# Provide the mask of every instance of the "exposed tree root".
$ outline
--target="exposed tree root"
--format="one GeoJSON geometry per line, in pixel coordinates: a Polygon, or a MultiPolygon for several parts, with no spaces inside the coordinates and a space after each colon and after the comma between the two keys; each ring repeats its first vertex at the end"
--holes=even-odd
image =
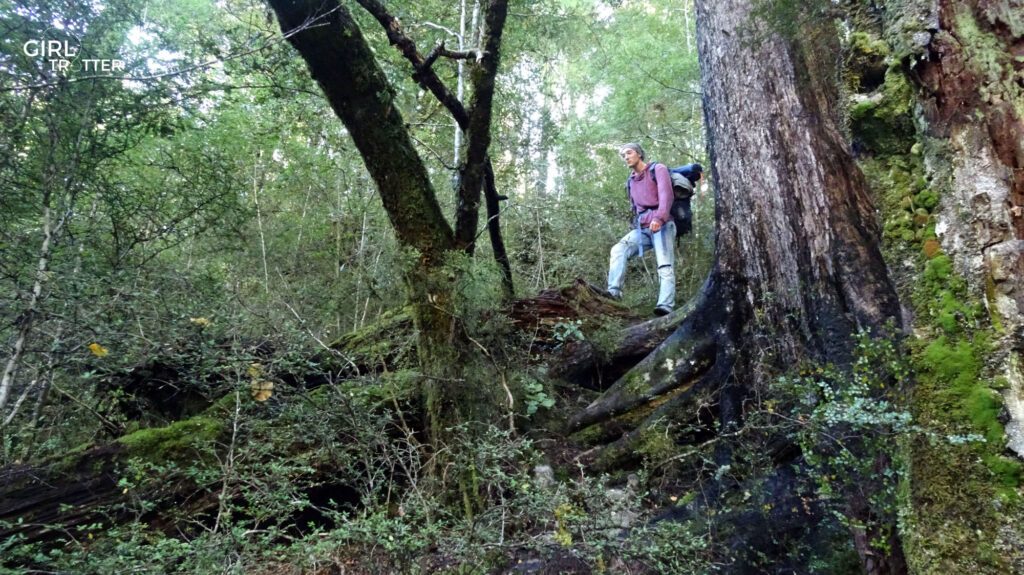
{"type": "Polygon", "coordinates": [[[673,445],[683,439],[679,430],[711,429],[713,424],[712,415],[718,415],[719,394],[731,372],[732,364],[729,358],[720,357],[698,377],[659,396],[658,400],[646,404],[645,409],[636,410],[641,417],[635,427],[614,441],[591,453],[594,469],[598,471],[609,471],[639,459],[645,450],[645,444],[660,442],[658,437],[663,436],[673,445]]]}
{"type": "Polygon", "coordinates": [[[645,408],[649,411],[651,403],[665,403],[665,396],[690,385],[714,366],[720,336],[721,315],[709,296],[711,283],[709,281],[693,300],[673,314],[659,319],[667,321],[663,324],[646,322],[629,330],[628,334],[635,334],[632,339],[628,338],[610,356],[624,357],[646,348],[638,334],[644,329],[674,327],[674,331],[667,337],[663,338],[640,360],[603,393],[601,397],[568,421],[568,428],[573,431],[621,416],[631,411],[645,408]]]}
{"type": "MultiPolygon", "coordinates": [[[[659,348],[609,388],[600,398],[570,420],[569,425],[570,430],[578,430],[656,401],[663,396],[690,384],[711,366],[715,348],[713,338],[702,337],[698,339],[687,338],[666,349],[659,348]]],[[[675,334],[666,343],[675,339],[675,334]]]]}
{"type": "Polygon", "coordinates": [[[615,382],[639,362],[662,344],[692,312],[698,300],[694,300],[675,313],[633,325],[624,329],[613,351],[603,351],[590,340],[569,343],[562,348],[560,356],[553,362],[550,373],[552,377],[591,389],[603,389],[607,387],[603,382],[615,382]]]}

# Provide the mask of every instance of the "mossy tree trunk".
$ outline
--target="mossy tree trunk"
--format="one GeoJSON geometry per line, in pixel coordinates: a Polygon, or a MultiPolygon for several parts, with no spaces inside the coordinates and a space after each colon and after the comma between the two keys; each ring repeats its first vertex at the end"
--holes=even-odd
{"type": "MultiPolygon", "coordinates": [[[[454,311],[453,288],[456,280],[445,267],[447,256],[463,247],[442,213],[425,167],[414,146],[394,100],[394,92],[347,7],[335,1],[309,0],[270,0],[283,32],[308,65],[312,77],[317,81],[334,111],[345,124],[378,189],[385,208],[401,244],[415,251],[415,261],[405,273],[418,339],[417,348],[424,377],[424,393],[432,443],[436,449],[447,428],[460,422],[469,406],[480,407],[472,390],[466,389],[462,375],[463,355],[468,347],[454,311]]],[[[470,134],[485,153],[489,141],[490,107],[506,2],[487,2],[485,21],[491,26],[493,43],[487,45],[484,73],[491,75],[491,86],[476,96],[483,101],[470,117],[470,134]]],[[[480,181],[477,177],[475,198],[465,197],[462,201],[477,209],[480,181]]],[[[481,163],[484,156],[476,149],[474,157],[481,163]]],[[[473,234],[477,219],[472,218],[473,234]]]]}
{"type": "Polygon", "coordinates": [[[875,116],[904,122],[909,133],[887,138],[896,145],[877,146],[875,160],[885,171],[919,183],[917,187],[891,186],[889,201],[912,198],[911,209],[921,205],[922,196],[930,196],[927,211],[919,210],[926,236],[902,243],[923,253],[925,289],[917,288],[915,327],[922,349],[912,407],[916,421],[943,434],[977,433],[986,436],[985,444],[961,445],[916,438],[908,450],[909,506],[905,539],[911,568],[918,573],[1000,573],[1021,571],[1024,559],[1019,542],[1020,506],[999,501],[1018,499],[1024,440],[1024,380],[1020,368],[1024,354],[1024,157],[1024,4],[1019,0],[889,0],[881,4],[879,33],[891,51],[883,97],[898,104],[879,111],[875,116]],[[1000,404],[995,387],[999,387],[1006,404],[1000,404]],[[976,315],[962,313],[969,307],[980,310],[976,315]],[[908,86],[898,91],[894,80],[908,86]]]}

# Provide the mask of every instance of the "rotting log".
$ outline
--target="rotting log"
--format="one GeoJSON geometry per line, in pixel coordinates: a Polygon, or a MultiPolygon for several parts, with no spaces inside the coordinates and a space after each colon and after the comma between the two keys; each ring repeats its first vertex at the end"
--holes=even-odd
{"type": "MultiPolygon", "coordinates": [[[[202,414],[164,427],[138,430],[107,444],[88,447],[32,464],[22,464],[0,469],[0,540],[16,537],[26,543],[39,541],[57,543],[86,536],[84,529],[98,523],[108,525],[138,517],[131,503],[142,498],[154,505],[145,515],[154,517],[176,507],[187,498],[196,512],[203,511],[200,494],[214,487],[198,485],[183,474],[163,476],[156,482],[146,482],[135,491],[118,484],[133,459],[163,465],[178,461],[201,462],[198,450],[223,439],[228,433],[229,408],[226,400],[214,404],[202,414]]],[[[215,507],[217,502],[210,500],[204,505],[215,507]]]]}
{"type": "Polygon", "coordinates": [[[508,313],[512,321],[519,329],[527,333],[536,333],[540,342],[551,343],[555,326],[560,322],[604,316],[625,319],[633,317],[630,313],[606,296],[605,292],[581,279],[577,279],[570,285],[563,288],[544,290],[531,298],[514,301],[508,313]]]}
{"type": "MultiPolygon", "coordinates": [[[[515,327],[529,338],[532,352],[541,353],[550,359],[552,377],[591,389],[603,389],[602,381],[613,381],[660,345],[684,319],[691,308],[683,308],[671,315],[637,323],[632,313],[606,296],[605,292],[581,279],[577,279],[566,287],[544,290],[532,297],[516,299],[506,310],[515,327]],[[596,330],[610,321],[629,324],[613,337],[616,343],[609,349],[600,350],[590,339],[582,341],[560,341],[556,334],[560,324],[580,322],[585,331],[596,330]]],[[[409,335],[412,330],[412,321],[408,312],[402,311],[386,314],[375,323],[340,337],[329,345],[331,351],[321,354],[321,363],[335,366],[342,375],[357,375],[402,369],[416,355],[415,342],[409,335]]]]}
{"type": "MultiPolygon", "coordinates": [[[[221,465],[232,441],[232,418],[236,416],[236,397],[231,393],[197,416],[162,427],[141,429],[106,444],[90,446],[37,462],[0,468],[0,542],[39,543],[45,548],[56,548],[86,540],[98,529],[135,522],[172,537],[185,536],[211,527],[225,500],[237,506],[245,506],[243,491],[227,484],[221,465]]],[[[309,475],[302,478],[304,495],[312,505],[294,511],[294,516],[278,519],[300,528],[312,523],[331,524],[317,508],[330,505],[358,505],[359,497],[331,465],[311,462],[309,475]]],[[[305,450],[308,446],[292,444],[284,449],[305,450]]],[[[27,565],[7,565],[0,556],[0,566],[23,567],[27,565]]]]}
{"type": "Polygon", "coordinates": [[[100,508],[110,507],[123,500],[117,484],[118,476],[116,464],[125,452],[125,446],[116,443],[71,454],[64,458],[38,465],[22,464],[0,469],[0,542],[15,536],[27,543],[44,540],[64,535],[74,536],[77,529],[105,518],[99,513],[100,508]]]}

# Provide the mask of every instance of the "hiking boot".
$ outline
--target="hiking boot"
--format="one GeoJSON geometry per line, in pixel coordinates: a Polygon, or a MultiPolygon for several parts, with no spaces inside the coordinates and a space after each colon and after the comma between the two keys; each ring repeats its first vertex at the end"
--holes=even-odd
{"type": "Polygon", "coordinates": [[[607,290],[605,293],[606,297],[615,301],[622,301],[622,296],[621,292],[607,290]]]}
{"type": "Polygon", "coordinates": [[[670,314],[673,310],[666,306],[657,306],[653,312],[655,316],[664,316],[670,314]]]}

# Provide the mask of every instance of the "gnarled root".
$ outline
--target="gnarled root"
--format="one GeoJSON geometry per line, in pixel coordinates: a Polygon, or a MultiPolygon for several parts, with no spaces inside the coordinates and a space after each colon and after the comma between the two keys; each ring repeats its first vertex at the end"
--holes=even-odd
{"type": "Polygon", "coordinates": [[[713,281],[709,279],[692,303],[672,315],[686,313],[673,333],[630,370],[616,381],[604,394],[569,421],[568,428],[576,433],[576,438],[587,443],[606,445],[590,451],[582,459],[602,469],[610,469],[626,461],[636,459],[638,449],[651,433],[663,433],[665,428],[695,428],[708,427],[710,413],[721,419],[719,397],[732,371],[735,355],[728,321],[730,310],[714,297],[713,281]]]}

